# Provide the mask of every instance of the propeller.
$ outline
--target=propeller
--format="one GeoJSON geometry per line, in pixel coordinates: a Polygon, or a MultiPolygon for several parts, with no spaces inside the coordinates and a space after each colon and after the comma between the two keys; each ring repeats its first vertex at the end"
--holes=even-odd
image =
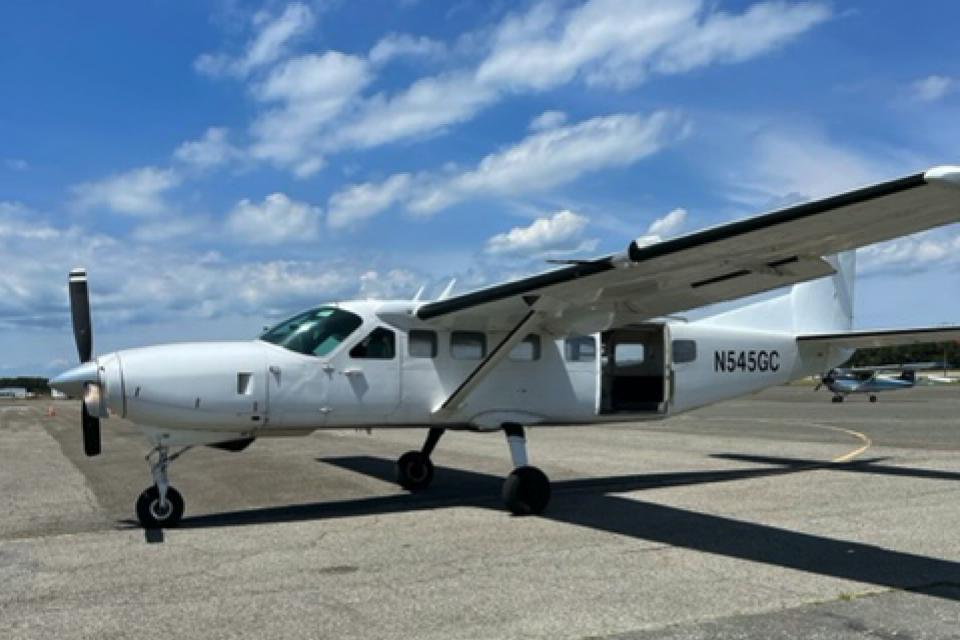
{"type": "Polygon", "coordinates": [[[821,375],[817,384],[814,389],[815,392],[821,390],[819,389],[825,385],[832,385],[835,380],[834,374],[834,370],[832,369],[826,373],[821,375]]]}
{"type": "MultiPolygon", "coordinates": [[[[69,294],[74,334],[81,364],[90,362],[92,357],[92,327],[86,271],[82,269],[73,269],[69,276],[69,294]]],[[[91,457],[101,453],[100,418],[100,388],[98,383],[89,382],[85,385],[82,406],[82,418],[81,422],[84,452],[91,457]]]]}

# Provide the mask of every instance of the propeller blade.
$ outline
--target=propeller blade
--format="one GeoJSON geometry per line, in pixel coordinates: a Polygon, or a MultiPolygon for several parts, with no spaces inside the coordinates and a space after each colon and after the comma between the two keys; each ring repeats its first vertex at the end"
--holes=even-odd
{"type": "Polygon", "coordinates": [[[823,382],[821,381],[819,382],[818,382],[814,389],[815,392],[820,390],[822,387],[823,386],[823,382]]]}
{"type": "Polygon", "coordinates": [[[84,402],[82,405],[82,423],[83,445],[85,454],[89,457],[98,456],[101,452],[100,420],[89,413],[84,402]]]}
{"type": "Polygon", "coordinates": [[[69,281],[69,295],[75,339],[81,364],[88,361],[92,358],[92,325],[90,313],[87,279],[85,269],[75,269],[70,272],[69,281]]]}

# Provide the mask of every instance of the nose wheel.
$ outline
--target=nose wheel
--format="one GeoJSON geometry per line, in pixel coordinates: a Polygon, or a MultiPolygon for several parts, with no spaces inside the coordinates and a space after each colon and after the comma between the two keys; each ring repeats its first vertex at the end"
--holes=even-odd
{"type": "Polygon", "coordinates": [[[178,524],[184,512],[185,503],[180,493],[174,488],[168,486],[165,499],[161,499],[159,490],[157,486],[151,486],[141,493],[136,503],[136,511],[138,519],[145,529],[164,528],[172,528],[178,524]]]}
{"type": "Polygon", "coordinates": [[[185,505],[183,497],[176,489],[169,485],[167,474],[168,465],[192,447],[185,447],[173,455],[169,455],[169,448],[160,444],[145,457],[150,465],[155,484],[142,492],[136,503],[136,512],[138,520],[145,529],[170,528],[177,526],[182,518],[185,505]]]}

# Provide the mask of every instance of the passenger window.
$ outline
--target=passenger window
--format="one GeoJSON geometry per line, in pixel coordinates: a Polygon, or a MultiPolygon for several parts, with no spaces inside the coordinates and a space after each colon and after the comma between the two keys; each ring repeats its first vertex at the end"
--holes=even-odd
{"type": "Polygon", "coordinates": [[[697,343],[693,340],[674,340],[672,343],[672,358],[674,363],[686,363],[695,361],[697,357],[697,343]]]}
{"type": "Polygon", "coordinates": [[[381,359],[386,360],[395,358],[395,334],[391,331],[384,328],[377,328],[359,343],[353,347],[349,353],[350,357],[361,359],[381,359]]]}
{"type": "Polygon", "coordinates": [[[436,358],[438,350],[437,334],[434,331],[424,330],[410,330],[408,338],[408,348],[410,356],[416,358],[436,358]]]}
{"type": "Polygon", "coordinates": [[[454,331],[451,335],[451,354],[455,359],[468,360],[478,360],[484,358],[486,354],[486,335],[480,332],[454,331]]]}
{"type": "Polygon", "coordinates": [[[509,356],[510,360],[521,361],[532,361],[539,360],[541,356],[541,348],[540,335],[532,334],[527,336],[524,340],[514,347],[509,356]]]}
{"type": "Polygon", "coordinates": [[[595,339],[591,336],[580,336],[569,338],[565,342],[565,356],[567,361],[576,362],[588,362],[596,360],[596,344],[595,339]]]}

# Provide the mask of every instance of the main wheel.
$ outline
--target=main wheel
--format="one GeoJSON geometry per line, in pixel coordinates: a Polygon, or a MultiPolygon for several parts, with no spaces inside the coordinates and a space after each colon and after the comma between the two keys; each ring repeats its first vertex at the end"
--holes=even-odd
{"type": "Polygon", "coordinates": [[[178,524],[184,512],[184,501],[180,493],[172,487],[168,487],[166,497],[166,505],[161,505],[159,490],[155,485],[143,491],[136,502],[136,511],[138,519],[143,527],[148,529],[155,528],[172,528],[178,524]]]}
{"type": "Polygon", "coordinates": [[[431,484],[434,473],[434,466],[430,458],[419,451],[409,451],[400,457],[397,463],[397,481],[400,486],[408,490],[413,491],[425,489],[431,484]]]}
{"type": "Polygon", "coordinates": [[[871,395],[869,399],[870,402],[873,403],[877,402],[877,396],[873,395],[871,395]]]}
{"type": "Polygon", "coordinates": [[[530,466],[524,466],[516,469],[508,475],[503,484],[502,497],[508,509],[515,515],[536,515],[543,512],[550,500],[551,490],[549,479],[540,469],[530,466]]]}

